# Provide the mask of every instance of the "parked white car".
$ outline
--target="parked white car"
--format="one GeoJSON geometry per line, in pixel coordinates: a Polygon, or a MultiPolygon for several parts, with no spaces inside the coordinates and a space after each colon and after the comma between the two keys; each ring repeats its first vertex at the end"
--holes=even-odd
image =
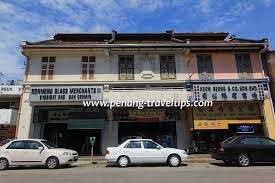
{"type": "Polygon", "coordinates": [[[60,148],[58,148],[53,144],[47,140],[39,139],[19,139],[15,140],[12,140],[8,142],[0,147],[0,170],[4,170],[9,168],[9,166],[24,166],[45,165],[48,169],[53,169],[57,168],[61,165],[67,165],[77,161],[78,159],[78,153],[72,150],[60,148]]]}
{"type": "Polygon", "coordinates": [[[150,139],[130,139],[116,147],[107,147],[106,152],[105,158],[109,164],[117,164],[121,167],[126,167],[130,164],[156,163],[166,163],[170,166],[175,167],[179,166],[181,162],[187,161],[188,156],[184,150],[177,149],[173,148],[165,148],[157,143],[150,139]]]}

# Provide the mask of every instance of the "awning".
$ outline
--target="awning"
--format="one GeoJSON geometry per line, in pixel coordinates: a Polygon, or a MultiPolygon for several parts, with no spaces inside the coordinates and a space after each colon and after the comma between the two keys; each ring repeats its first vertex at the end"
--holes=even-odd
{"type": "Polygon", "coordinates": [[[105,120],[103,119],[83,119],[85,120],[81,119],[69,119],[67,128],[68,130],[85,129],[102,129],[104,128],[104,124],[105,120]]]}

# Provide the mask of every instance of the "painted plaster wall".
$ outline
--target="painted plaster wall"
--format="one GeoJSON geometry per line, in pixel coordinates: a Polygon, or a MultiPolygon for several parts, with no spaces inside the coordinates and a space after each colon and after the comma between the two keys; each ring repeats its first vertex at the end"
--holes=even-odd
{"type": "MultiPolygon", "coordinates": [[[[224,52],[219,53],[210,53],[208,54],[212,54],[212,59],[214,74],[214,79],[239,79],[237,69],[235,57],[235,53],[233,52],[224,52]]],[[[199,79],[197,64],[197,59],[196,54],[191,54],[193,55],[189,55],[185,56],[185,62],[187,63],[188,75],[192,78],[190,79],[195,80],[199,79]]],[[[251,65],[252,65],[253,77],[254,79],[258,79],[263,78],[262,69],[261,63],[259,58],[258,53],[254,52],[250,53],[251,65]]]]}

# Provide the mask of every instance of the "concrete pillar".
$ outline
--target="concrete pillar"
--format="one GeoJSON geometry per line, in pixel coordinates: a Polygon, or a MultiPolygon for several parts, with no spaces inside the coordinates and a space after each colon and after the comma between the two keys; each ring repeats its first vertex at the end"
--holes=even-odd
{"type": "Polygon", "coordinates": [[[32,120],[33,108],[30,104],[29,99],[29,94],[28,92],[24,92],[22,96],[22,101],[20,115],[19,123],[17,127],[18,128],[17,133],[18,131],[17,138],[29,138],[30,136],[30,132],[32,120]]]}
{"type": "Polygon", "coordinates": [[[264,123],[266,135],[270,138],[275,140],[275,124],[273,108],[271,98],[268,98],[263,101],[263,113],[265,121],[265,123],[264,123]]]}
{"type": "Polygon", "coordinates": [[[188,109],[187,107],[187,112],[186,117],[187,119],[184,124],[184,139],[185,149],[189,149],[191,144],[193,132],[193,109],[189,107],[188,109]]]}

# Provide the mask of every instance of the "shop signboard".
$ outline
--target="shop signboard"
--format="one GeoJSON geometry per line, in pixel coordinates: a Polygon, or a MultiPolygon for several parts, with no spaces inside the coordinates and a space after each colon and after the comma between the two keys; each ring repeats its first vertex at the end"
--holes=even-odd
{"type": "Polygon", "coordinates": [[[227,83],[221,84],[223,83],[219,83],[215,84],[193,84],[193,93],[195,100],[206,101],[206,100],[217,101],[241,101],[260,100],[264,100],[265,98],[265,89],[262,83],[233,83],[231,84],[227,83]]]}
{"type": "Polygon", "coordinates": [[[129,118],[132,119],[138,119],[140,120],[145,119],[143,120],[150,122],[151,120],[149,119],[156,119],[152,121],[156,121],[163,120],[165,117],[165,110],[163,109],[157,109],[147,108],[149,109],[138,110],[140,109],[135,109],[129,110],[129,118]]]}
{"type": "Polygon", "coordinates": [[[214,120],[198,120],[194,121],[194,129],[197,130],[202,130],[206,129],[204,130],[217,129],[228,129],[228,123],[222,121],[216,120],[218,121],[214,120]]]}
{"type": "Polygon", "coordinates": [[[103,90],[102,86],[47,86],[43,87],[31,87],[29,96],[30,102],[37,102],[58,101],[64,101],[68,102],[73,101],[97,100],[102,100],[103,98],[103,90]]]}
{"type": "Polygon", "coordinates": [[[243,124],[245,125],[241,124],[243,125],[237,125],[237,133],[240,133],[238,134],[242,133],[249,134],[253,134],[254,133],[254,129],[253,125],[249,125],[245,124],[247,125],[243,124]]]}
{"type": "Polygon", "coordinates": [[[0,85],[0,95],[20,95],[22,91],[22,86],[18,85],[0,85]]]}
{"type": "Polygon", "coordinates": [[[169,121],[173,121],[182,119],[186,119],[186,112],[185,110],[181,110],[178,108],[146,108],[139,110],[141,109],[129,108],[115,108],[113,111],[113,117],[115,121],[131,121],[146,122],[150,122],[169,121]]]}
{"type": "Polygon", "coordinates": [[[198,107],[193,109],[194,125],[194,129],[228,129],[228,125],[231,124],[261,124],[261,116],[258,102],[250,102],[230,103],[226,103],[222,102],[224,103],[214,103],[212,107],[198,107]]]}

